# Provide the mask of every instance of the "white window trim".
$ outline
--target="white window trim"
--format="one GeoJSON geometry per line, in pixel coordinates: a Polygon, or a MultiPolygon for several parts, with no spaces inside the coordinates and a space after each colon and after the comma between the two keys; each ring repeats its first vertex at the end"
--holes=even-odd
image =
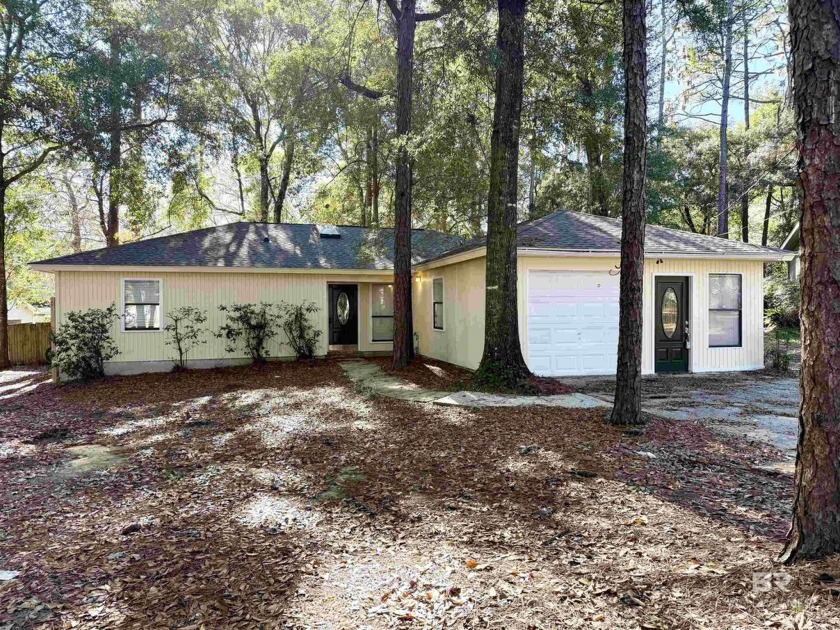
{"type": "MultiPolygon", "coordinates": [[[[376,286],[386,286],[393,285],[393,282],[372,282],[369,286],[369,344],[388,344],[393,345],[393,335],[391,340],[373,340],[373,305],[374,301],[373,299],[374,295],[373,288],[376,286]]],[[[393,304],[392,306],[392,312],[393,310],[393,304]]],[[[392,315],[392,321],[394,316],[392,315]]]]}
{"type": "Polygon", "coordinates": [[[165,327],[164,317],[163,282],[162,278],[144,277],[127,277],[121,279],[120,304],[120,332],[129,334],[148,333],[156,334],[163,331],[165,327]],[[155,329],[125,329],[125,283],[134,281],[155,281],[159,283],[159,304],[160,314],[159,327],[155,329]]]}
{"type": "Polygon", "coordinates": [[[713,309],[710,307],[711,301],[711,276],[732,275],[739,276],[740,281],[741,299],[741,305],[739,311],[739,344],[735,345],[712,345],[710,339],[710,332],[707,324],[707,346],[710,351],[723,350],[743,349],[745,347],[744,338],[744,274],[740,272],[719,272],[709,272],[706,279],[707,291],[707,307],[706,311],[707,323],[709,319],[709,313],[714,310],[735,311],[730,309],[713,309]]]}
{"type": "Polygon", "coordinates": [[[438,332],[445,332],[446,328],[446,315],[447,311],[445,294],[446,286],[444,277],[440,276],[432,277],[432,286],[431,293],[432,301],[431,299],[432,307],[432,330],[438,332]],[[441,304],[443,308],[442,324],[440,328],[435,326],[434,317],[434,306],[435,302],[434,293],[434,283],[436,280],[440,280],[442,288],[442,299],[441,304]]]}

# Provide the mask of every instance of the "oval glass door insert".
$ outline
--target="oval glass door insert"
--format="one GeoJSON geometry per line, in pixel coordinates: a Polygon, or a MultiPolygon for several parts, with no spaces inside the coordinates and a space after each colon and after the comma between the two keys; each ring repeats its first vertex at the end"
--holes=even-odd
{"type": "Polygon", "coordinates": [[[677,329],[678,319],[678,298],[673,288],[669,287],[665,292],[662,299],[661,311],[662,327],[665,334],[669,339],[673,337],[677,329]]]}
{"type": "Polygon", "coordinates": [[[348,322],[350,314],[350,306],[349,299],[346,293],[342,292],[339,296],[337,302],[337,309],[339,322],[343,325],[348,322]]]}

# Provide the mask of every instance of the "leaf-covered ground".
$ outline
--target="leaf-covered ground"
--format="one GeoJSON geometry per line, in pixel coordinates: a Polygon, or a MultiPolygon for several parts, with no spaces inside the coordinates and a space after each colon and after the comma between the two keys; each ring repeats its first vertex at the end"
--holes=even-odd
{"type": "Polygon", "coordinates": [[[726,440],[693,423],[653,420],[645,435],[628,435],[603,423],[603,412],[532,408],[468,410],[366,398],[355,392],[334,361],[320,361],[314,366],[291,364],[118,378],[90,385],[55,386],[41,373],[10,371],[0,381],[0,570],[21,572],[15,580],[0,581],[0,628],[556,628],[840,628],[840,591],[829,579],[840,574],[840,558],[788,569],[773,563],[786,530],[792,479],[759,468],[772,454],[753,445],[726,440]],[[755,573],[776,573],[769,582],[755,573]]]}

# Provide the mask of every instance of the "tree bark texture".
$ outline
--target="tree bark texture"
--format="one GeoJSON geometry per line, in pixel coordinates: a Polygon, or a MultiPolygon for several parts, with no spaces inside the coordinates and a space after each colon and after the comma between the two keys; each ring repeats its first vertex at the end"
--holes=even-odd
{"type": "Polygon", "coordinates": [[[122,117],[121,86],[116,83],[116,76],[120,62],[121,50],[120,36],[114,33],[110,39],[111,86],[109,126],[110,136],[108,168],[109,185],[108,190],[108,202],[107,229],[105,233],[107,247],[119,245],[119,214],[121,199],[121,184],[120,186],[122,159],[122,117]]]}
{"type": "Polygon", "coordinates": [[[491,142],[486,271],[485,343],[482,360],[476,374],[477,380],[510,388],[521,388],[530,374],[522,355],[518,324],[516,228],[518,219],[517,200],[519,142],[524,76],[524,32],[526,0],[498,0],[499,20],[496,46],[500,55],[496,74],[495,105],[491,142]]]}
{"type": "Polygon", "coordinates": [[[274,216],[275,223],[281,223],[285,200],[288,190],[295,152],[296,145],[295,136],[290,134],[285,143],[285,149],[282,168],[281,180],[275,201],[274,216]]]}
{"type": "MultiPolygon", "coordinates": [[[[743,72],[744,94],[744,120],[746,133],[745,138],[745,154],[744,158],[745,168],[745,175],[750,173],[749,163],[750,153],[749,137],[750,123],[750,82],[749,59],[749,24],[746,9],[742,6],[742,26],[744,30],[743,39],[743,72]]],[[[749,242],[749,216],[750,196],[748,190],[749,182],[746,176],[741,199],[741,218],[742,240],[745,244],[749,242]]]]}
{"type": "Polygon", "coordinates": [[[802,259],[801,335],[802,339],[801,400],[795,480],[796,486],[791,529],[781,558],[786,562],[822,557],[840,552],[840,315],[840,155],[840,2],[836,0],[789,0],[793,66],[794,98],[799,156],[799,183],[803,195],[801,225],[802,259]]]}
{"type": "Polygon", "coordinates": [[[724,27],[724,57],[723,80],[721,99],[721,116],[719,128],[720,145],[719,152],[719,191],[717,209],[717,236],[729,239],[728,181],[728,121],[732,64],[733,10],[733,0],[727,0],[727,12],[724,27]]]}
{"type": "Polygon", "coordinates": [[[413,334],[411,306],[411,215],[412,193],[412,168],[407,145],[411,131],[412,95],[415,32],[416,28],[416,0],[402,0],[399,15],[395,16],[397,24],[397,134],[398,150],[396,160],[394,250],[394,325],[393,368],[403,368],[410,362],[413,352],[412,338],[413,334]]]}
{"type": "Polygon", "coordinates": [[[646,18],[645,0],[623,0],[623,62],[625,74],[625,96],[621,257],[619,337],[615,399],[609,423],[634,425],[642,423],[641,408],[641,379],[644,255],[645,228],[646,224],[647,97],[646,18]]]}
{"type": "Polygon", "coordinates": [[[667,75],[667,61],[668,43],[671,36],[668,29],[666,0],[660,0],[661,18],[661,62],[659,70],[658,119],[657,118],[658,130],[658,137],[660,137],[664,128],[665,116],[665,86],[667,75]]]}
{"type": "MultiPolygon", "coordinates": [[[[10,368],[8,330],[8,309],[7,276],[5,250],[5,236],[6,228],[5,205],[8,187],[5,181],[0,181],[0,280],[0,326],[0,369],[10,368]]],[[[3,155],[0,151],[0,173],[3,169],[3,155]]]]}
{"type": "Polygon", "coordinates": [[[771,213],[773,196],[773,185],[768,183],[768,187],[765,202],[764,220],[762,226],[761,246],[767,246],[768,242],[769,226],[769,222],[771,217],[771,213]]]}

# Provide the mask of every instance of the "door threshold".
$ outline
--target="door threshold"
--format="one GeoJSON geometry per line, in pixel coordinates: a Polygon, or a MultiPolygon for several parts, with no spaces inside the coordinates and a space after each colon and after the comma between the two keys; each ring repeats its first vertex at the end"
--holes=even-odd
{"type": "Polygon", "coordinates": [[[358,352],[358,344],[348,344],[334,345],[332,344],[328,346],[328,352],[358,352]]]}

